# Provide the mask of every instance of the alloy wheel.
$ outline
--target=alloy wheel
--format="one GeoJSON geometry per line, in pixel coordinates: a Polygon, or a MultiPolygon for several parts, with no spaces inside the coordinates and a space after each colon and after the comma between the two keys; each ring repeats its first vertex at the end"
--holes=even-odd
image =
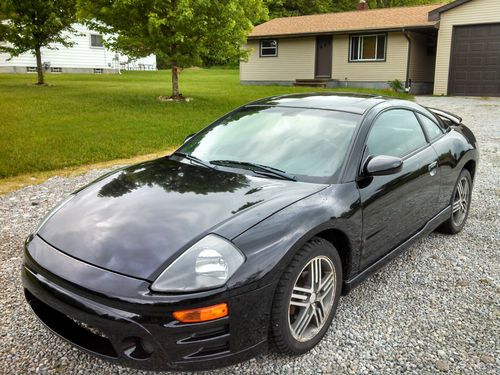
{"type": "Polygon", "coordinates": [[[460,226],[464,221],[467,215],[469,205],[470,185],[469,181],[466,177],[462,177],[458,183],[453,202],[453,221],[456,226],[460,226]]]}
{"type": "Polygon", "coordinates": [[[289,302],[289,325],[290,331],[295,340],[302,342],[308,341],[315,337],[325,324],[328,319],[335,298],[336,282],[336,276],[335,269],[331,260],[325,256],[317,256],[309,261],[304,267],[295,282],[289,302]]]}

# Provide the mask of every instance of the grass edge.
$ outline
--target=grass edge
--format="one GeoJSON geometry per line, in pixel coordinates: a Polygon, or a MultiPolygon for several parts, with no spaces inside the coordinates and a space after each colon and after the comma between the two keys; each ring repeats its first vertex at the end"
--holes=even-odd
{"type": "Polygon", "coordinates": [[[172,153],[177,147],[173,147],[163,151],[136,156],[129,158],[124,158],[105,161],[90,164],[68,167],[61,169],[47,171],[43,171],[26,174],[16,175],[16,176],[0,179],[0,196],[8,194],[26,187],[41,184],[53,177],[73,177],[82,175],[92,170],[103,169],[121,165],[129,165],[166,156],[172,153]]]}

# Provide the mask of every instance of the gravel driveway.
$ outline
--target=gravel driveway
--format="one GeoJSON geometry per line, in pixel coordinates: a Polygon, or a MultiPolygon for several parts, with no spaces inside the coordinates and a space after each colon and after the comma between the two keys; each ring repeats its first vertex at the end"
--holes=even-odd
{"type": "MultiPolygon", "coordinates": [[[[315,373],[357,374],[374,373],[435,373],[439,372],[487,374],[500,373],[500,296],[498,286],[500,273],[499,240],[499,167],[500,99],[422,97],[417,101],[425,105],[443,108],[461,115],[479,138],[481,157],[469,220],[463,232],[456,236],[433,234],[415,245],[404,255],[370,278],[348,296],[341,299],[336,318],[324,340],[311,353],[295,358],[267,354],[239,365],[212,372],[221,374],[252,373],[300,374],[315,373]]],[[[41,185],[28,187],[0,197],[0,313],[0,373],[17,374],[38,373],[71,374],[132,374],[136,371],[115,366],[80,352],[48,332],[33,316],[23,298],[20,277],[23,239],[33,230],[46,211],[74,189],[94,179],[105,171],[97,170],[76,178],[52,178],[41,185]]]]}

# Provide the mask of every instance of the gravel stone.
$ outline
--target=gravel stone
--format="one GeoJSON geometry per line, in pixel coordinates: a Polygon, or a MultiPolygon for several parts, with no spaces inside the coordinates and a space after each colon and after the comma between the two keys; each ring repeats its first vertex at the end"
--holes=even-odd
{"type": "Polygon", "coordinates": [[[450,368],[448,362],[440,360],[437,360],[435,364],[437,369],[440,371],[444,372],[448,372],[450,368]]]}
{"type": "MultiPolygon", "coordinates": [[[[434,233],[415,244],[404,254],[367,280],[349,295],[341,299],[336,317],[322,342],[311,352],[299,357],[291,357],[269,353],[237,365],[206,374],[435,374],[438,370],[464,374],[496,374],[500,372],[496,359],[500,350],[499,248],[500,164],[498,145],[500,133],[500,99],[429,97],[419,97],[416,102],[460,114],[479,140],[481,157],[475,183],[468,223],[460,234],[453,236],[434,233]]],[[[81,352],[47,331],[31,312],[24,299],[20,277],[23,241],[47,212],[73,190],[93,180],[109,170],[93,170],[81,176],[68,178],[54,177],[39,185],[30,186],[0,197],[0,322],[0,374],[152,374],[117,366],[81,352]]]]}
{"type": "Polygon", "coordinates": [[[491,364],[495,363],[495,358],[489,355],[483,355],[482,354],[481,359],[482,362],[491,364]]]}

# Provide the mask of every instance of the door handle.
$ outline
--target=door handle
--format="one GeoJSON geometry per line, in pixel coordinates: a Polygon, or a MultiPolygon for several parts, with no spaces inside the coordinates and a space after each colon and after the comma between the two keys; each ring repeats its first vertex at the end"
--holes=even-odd
{"type": "Polygon", "coordinates": [[[428,165],[428,170],[431,176],[433,176],[437,173],[437,169],[438,163],[436,160],[428,165]]]}

